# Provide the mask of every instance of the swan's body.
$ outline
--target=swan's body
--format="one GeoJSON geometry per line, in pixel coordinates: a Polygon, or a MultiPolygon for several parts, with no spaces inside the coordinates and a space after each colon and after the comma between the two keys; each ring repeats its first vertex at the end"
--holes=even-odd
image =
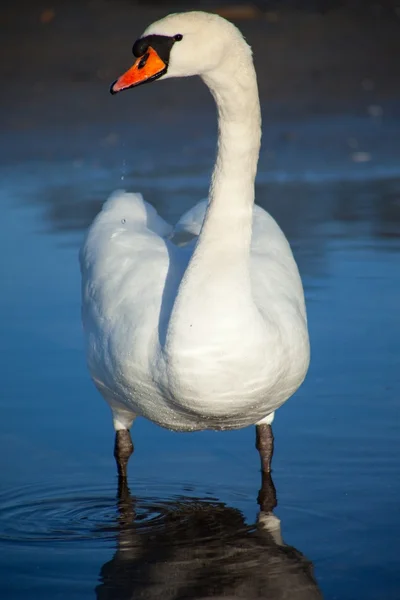
{"type": "Polygon", "coordinates": [[[260,113],[256,79],[250,50],[235,26],[217,16],[204,13],[187,13],[170,16],[152,25],[143,35],[155,37],[183,34],[183,40],[172,47],[168,69],[164,77],[200,74],[217,102],[219,117],[218,154],[208,201],[199,204],[183,217],[175,228],[170,227],[140,195],[117,192],[108,200],[90,228],[81,253],[83,285],[83,320],[86,337],[89,369],[96,385],[112,408],[115,430],[129,429],[135,416],[143,416],[160,425],[175,430],[230,429],[272,421],[274,411],[286,401],[302,383],[309,364],[309,347],[303,289],[297,267],[285,236],[269,214],[254,204],[254,185],[260,142],[260,113]],[[174,244],[173,235],[195,238],[184,246],[174,244]]]}

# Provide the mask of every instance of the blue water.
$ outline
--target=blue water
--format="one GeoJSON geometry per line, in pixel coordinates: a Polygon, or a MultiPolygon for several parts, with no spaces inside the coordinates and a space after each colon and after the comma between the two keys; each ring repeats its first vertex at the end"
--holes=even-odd
{"type": "Polygon", "coordinates": [[[113,432],[109,409],[94,388],[86,370],[80,323],[80,284],[77,254],[84,230],[110,192],[119,187],[141,192],[171,221],[206,194],[214,139],[207,129],[192,142],[172,141],[173,152],[147,147],[136,154],[128,134],[118,149],[87,144],[81,156],[74,156],[70,138],[65,151],[46,159],[46,149],[60,146],[60,138],[41,137],[35,159],[21,151],[21,159],[4,161],[1,171],[1,255],[0,334],[1,384],[0,589],[4,599],[170,598],[236,594],[241,597],[282,598],[285,591],[294,599],[318,598],[318,588],[327,600],[397,600],[400,596],[400,569],[397,546],[400,530],[400,446],[399,423],[400,373],[400,178],[390,163],[327,165],[316,170],[313,177],[299,176],[305,169],[284,169],[285,159],[279,156],[274,167],[261,155],[256,201],[271,211],[289,237],[302,274],[306,293],[313,358],[305,384],[276,415],[273,475],[284,542],[297,551],[254,538],[260,475],[253,428],[232,432],[171,433],[139,418],[131,433],[136,449],[129,466],[129,488],[119,500],[113,452],[113,432]],[[313,564],[316,582],[310,579],[301,554],[313,564]],[[227,560],[227,548],[236,548],[227,560]]]}

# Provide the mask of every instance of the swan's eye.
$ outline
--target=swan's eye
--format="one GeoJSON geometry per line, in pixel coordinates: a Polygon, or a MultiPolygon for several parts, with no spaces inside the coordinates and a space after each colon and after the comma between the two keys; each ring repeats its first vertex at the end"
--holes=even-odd
{"type": "Polygon", "coordinates": [[[174,40],[177,41],[181,41],[183,39],[183,35],[181,34],[177,34],[174,36],[174,40]]]}

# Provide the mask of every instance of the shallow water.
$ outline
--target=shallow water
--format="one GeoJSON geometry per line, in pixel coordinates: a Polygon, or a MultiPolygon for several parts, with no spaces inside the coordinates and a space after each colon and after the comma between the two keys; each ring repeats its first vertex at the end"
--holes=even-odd
{"type": "Polygon", "coordinates": [[[0,491],[0,587],[3,598],[96,598],[240,596],[250,598],[319,598],[347,600],[399,600],[400,576],[397,543],[400,531],[399,494],[400,437],[399,432],[400,181],[389,162],[367,165],[347,164],[341,156],[328,169],[322,164],[305,178],[303,167],[284,169],[290,158],[283,150],[272,166],[262,154],[256,199],[279,220],[293,247],[305,284],[312,348],[312,366],[302,389],[278,412],[274,426],[276,445],[273,473],[284,545],[256,527],[260,478],[252,428],[231,432],[171,433],[139,419],[131,432],[136,448],[130,464],[130,490],[118,490],[113,455],[113,434],[109,410],[92,386],[85,366],[80,323],[78,249],[85,228],[111,190],[121,187],[140,192],[170,221],[206,194],[214,140],[209,130],[187,135],[182,124],[183,141],[172,139],[167,125],[163,139],[169,140],[170,152],[149,142],[136,156],[128,140],[114,149],[74,138],[81,151],[77,158],[69,139],[62,154],[45,156],[57,140],[42,134],[33,156],[3,162],[0,200],[2,220],[1,250],[0,341],[2,380],[0,436],[2,480],[0,491]],[[387,180],[386,164],[394,177],[387,180]],[[310,561],[317,581],[312,580],[310,561]]]}

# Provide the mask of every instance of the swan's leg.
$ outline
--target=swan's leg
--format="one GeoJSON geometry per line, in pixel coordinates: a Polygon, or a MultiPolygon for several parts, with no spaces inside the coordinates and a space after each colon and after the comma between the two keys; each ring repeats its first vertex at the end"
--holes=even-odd
{"type": "Polygon", "coordinates": [[[127,480],[127,469],[128,461],[134,449],[130,433],[128,429],[121,429],[116,431],[115,439],[114,452],[114,456],[116,460],[119,479],[122,480],[127,480]]]}
{"type": "Polygon", "coordinates": [[[259,452],[261,461],[261,469],[263,473],[271,473],[271,463],[273,454],[274,444],[274,439],[271,424],[262,423],[257,425],[256,426],[256,447],[259,452]]]}
{"type": "Polygon", "coordinates": [[[129,459],[133,452],[134,448],[129,430],[135,418],[133,414],[124,410],[116,409],[112,407],[114,428],[116,432],[115,436],[114,455],[117,465],[118,474],[120,482],[127,479],[127,467],[129,459]]]}
{"type": "Polygon", "coordinates": [[[271,415],[256,425],[256,447],[260,454],[262,477],[262,484],[258,496],[258,501],[261,511],[265,513],[271,513],[277,504],[275,487],[271,475],[271,464],[274,446],[274,439],[271,424],[274,414],[271,415]]]}
{"type": "Polygon", "coordinates": [[[270,473],[262,472],[262,482],[261,487],[258,494],[257,501],[260,507],[261,512],[266,513],[272,513],[273,509],[277,506],[276,490],[270,473]]]}

